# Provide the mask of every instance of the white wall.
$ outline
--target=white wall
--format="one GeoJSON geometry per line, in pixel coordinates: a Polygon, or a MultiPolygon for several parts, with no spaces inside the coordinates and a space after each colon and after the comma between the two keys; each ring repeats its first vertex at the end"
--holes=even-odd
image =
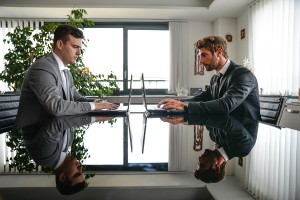
{"type": "Polygon", "coordinates": [[[195,88],[200,87],[204,89],[205,85],[209,84],[210,78],[212,77],[213,73],[214,72],[207,72],[205,71],[203,76],[201,75],[194,75],[195,54],[194,49],[194,44],[200,39],[204,37],[212,34],[212,32],[213,28],[211,23],[209,22],[195,21],[189,21],[189,60],[188,73],[189,77],[188,86],[190,88],[195,88]]]}
{"type": "MultiPolygon", "coordinates": [[[[242,59],[240,59],[240,52],[237,56],[239,49],[244,48],[248,49],[245,47],[248,43],[244,44],[245,39],[242,44],[245,46],[238,48],[238,46],[240,41],[237,29],[237,19],[227,18],[220,18],[211,23],[212,22],[193,21],[189,21],[189,64],[188,69],[189,78],[188,87],[191,88],[196,87],[200,87],[205,88],[205,85],[209,84],[210,79],[213,75],[215,71],[209,72],[205,71],[203,76],[201,75],[194,75],[194,64],[195,60],[194,49],[194,43],[198,40],[204,37],[211,35],[216,35],[224,38],[228,34],[232,35],[232,42],[227,42],[228,52],[229,58],[238,64],[242,64],[242,59]]],[[[243,22],[248,19],[244,19],[239,21],[240,23],[239,27],[243,26],[243,22]]],[[[244,18],[248,16],[243,16],[244,18]]]]}
{"type": "Polygon", "coordinates": [[[237,63],[242,64],[245,57],[249,58],[249,37],[248,18],[248,13],[247,11],[238,17],[237,22],[237,33],[236,31],[237,39],[237,49],[236,47],[237,55],[237,63]],[[240,38],[240,31],[243,29],[245,29],[246,35],[245,33],[245,38],[243,39],[240,38]]]}
{"type": "MultiPolygon", "coordinates": [[[[249,34],[248,29],[249,31],[248,22],[248,13],[247,11],[238,17],[237,22],[237,63],[238,63],[242,64],[245,57],[249,58],[249,34]],[[246,35],[245,33],[245,38],[243,39],[240,38],[240,31],[243,29],[245,29],[246,35]]],[[[243,167],[239,166],[238,163],[237,159],[235,160],[234,171],[234,176],[242,183],[244,183],[245,177],[245,172],[246,160],[244,157],[243,161],[244,161],[243,167]]]]}
{"type": "Polygon", "coordinates": [[[232,35],[232,42],[227,42],[227,47],[229,59],[230,59],[233,61],[237,60],[236,59],[237,43],[236,26],[237,27],[236,19],[228,18],[220,18],[216,20],[215,20],[213,24],[213,34],[224,38],[228,34],[232,35]]]}

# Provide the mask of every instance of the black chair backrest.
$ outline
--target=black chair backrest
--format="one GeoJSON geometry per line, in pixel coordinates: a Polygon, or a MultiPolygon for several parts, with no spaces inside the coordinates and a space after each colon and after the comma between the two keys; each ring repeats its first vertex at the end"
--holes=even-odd
{"type": "Polygon", "coordinates": [[[283,96],[279,95],[260,95],[259,99],[260,101],[260,111],[261,117],[263,122],[279,127],[279,121],[283,111],[283,108],[286,102],[287,98],[283,96]]]}
{"type": "Polygon", "coordinates": [[[19,93],[6,92],[8,93],[2,94],[0,96],[0,133],[3,133],[8,131],[12,129],[14,125],[15,120],[17,113],[19,105],[19,101],[20,95],[19,93]]]}

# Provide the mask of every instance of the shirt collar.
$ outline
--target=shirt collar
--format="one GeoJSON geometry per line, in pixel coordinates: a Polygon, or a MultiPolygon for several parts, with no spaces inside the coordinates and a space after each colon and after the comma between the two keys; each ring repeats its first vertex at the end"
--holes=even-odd
{"type": "Polygon", "coordinates": [[[226,72],[230,64],[230,60],[228,58],[225,64],[219,72],[215,74],[219,76],[220,74],[224,75],[226,72]]]}
{"type": "Polygon", "coordinates": [[[66,67],[65,67],[61,59],[53,52],[53,55],[58,64],[59,70],[61,71],[65,69],[69,69],[66,67]]]}
{"type": "Polygon", "coordinates": [[[66,152],[61,152],[59,160],[57,164],[54,169],[57,169],[63,162],[64,161],[67,154],[66,152]]]}

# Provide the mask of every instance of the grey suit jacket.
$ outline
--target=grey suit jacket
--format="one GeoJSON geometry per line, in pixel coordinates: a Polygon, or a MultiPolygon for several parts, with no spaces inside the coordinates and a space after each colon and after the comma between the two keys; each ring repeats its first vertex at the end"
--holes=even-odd
{"type": "Polygon", "coordinates": [[[18,112],[16,119],[16,128],[20,128],[31,124],[36,121],[46,118],[50,115],[51,116],[74,115],[88,113],[91,109],[90,103],[95,99],[86,98],[79,94],[79,93],[73,84],[73,79],[71,74],[69,71],[68,73],[70,84],[70,99],[66,99],[66,94],[63,88],[63,84],[58,65],[52,53],[49,54],[49,55],[42,59],[36,61],[28,70],[24,79],[21,91],[20,102],[18,112]]]}
{"type": "Polygon", "coordinates": [[[55,117],[44,120],[21,129],[22,134],[24,139],[24,143],[29,154],[36,164],[46,167],[54,168],[57,164],[59,160],[61,154],[64,150],[63,142],[64,134],[67,139],[66,148],[72,145],[74,137],[74,128],[79,127],[83,125],[91,123],[91,117],[86,115],[81,115],[79,116],[71,116],[55,117]]]}

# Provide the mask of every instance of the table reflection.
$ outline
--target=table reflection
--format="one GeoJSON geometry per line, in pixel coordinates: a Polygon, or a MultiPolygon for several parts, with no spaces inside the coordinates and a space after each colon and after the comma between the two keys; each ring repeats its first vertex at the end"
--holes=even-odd
{"type": "MultiPolygon", "coordinates": [[[[90,124],[92,121],[99,122],[107,121],[112,119],[112,117],[100,117],[78,116],[68,116],[64,117],[51,118],[28,125],[20,130],[24,140],[24,144],[31,159],[38,165],[42,166],[43,171],[53,171],[55,177],[56,187],[61,194],[67,195],[76,193],[84,189],[88,184],[85,180],[83,173],[82,161],[87,157],[87,151],[83,148],[82,137],[86,128],[82,125],[90,124]],[[74,127],[80,127],[76,132],[74,127]]],[[[26,168],[29,170],[32,163],[28,162],[30,166],[26,168]]],[[[17,152],[20,157],[22,152],[17,152]]],[[[26,162],[22,164],[26,166],[26,162]]]]}
{"type": "MultiPolygon", "coordinates": [[[[225,174],[237,177],[253,195],[270,196],[261,185],[263,180],[268,180],[265,184],[269,187],[278,188],[278,195],[287,195],[292,198],[300,196],[295,192],[299,190],[299,177],[297,171],[299,160],[298,152],[299,132],[286,128],[280,129],[248,119],[229,116],[187,116],[147,117],[142,113],[132,113],[126,117],[108,116],[69,116],[42,120],[24,128],[21,133],[12,131],[6,135],[2,134],[0,139],[6,138],[7,149],[0,152],[5,154],[4,169],[3,174],[16,171],[20,174],[29,172],[52,173],[58,162],[61,153],[64,135],[68,135],[66,142],[67,146],[67,154],[76,158],[82,164],[84,177],[86,181],[95,185],[92,180],[97,180],[97,184],[106,187],[111,175],[116,179],[122,173],[130,176],[140,171],[139,176],[147,179],[144,174],[160,175],[165,174],[183,173],[196,183],[203,186],[203,182],[208,183],[212,182],[227,183],[221,176],[216,176],[214,171],[221,172],[222,163],[226,170],[225,174]],[[236,157],[245,157],[243,167],[238,166],[236,157]],[[288,187],[283,188],[279,183],[289,183],[288,187]],[[226,152],[224,161],[218,158],[226,152]],[[277,177],[275,182],[267,177],[277,177]],[[241,176],[236,172],[242,171],[241,176]],[[223,148],[223,154],[219,148],[223,148]],[[206,169],[212,169],[209,173],[206,169]],[[271,172],[272,176],[268,176],[271,172]]],[[[160,184],[151,180],[149,184],[160,184]]],[[[131,184],[124,180],[123,185],[131,184]]],[[[141,184],[135,183],[137,185],[145,185],[146,181],[141,184]]],[[[74,164],[80,169],[81,165],[74,164]]]]}
{"type": "Polygon", "coordinates": [[[95,123],[91,124],[89,128],[85,131],[84,142],[85,146],[88,150],[89,157],[83,162],[87,170],[92,171],[168,171],[168,156],[169,146],[168,142],[169,136],[169,124],[160,124],[160,132],[154,131],[157,127],[157,121],[152,121],[146,122],[143,114],[130,114],[129,116],[123,117],[115,117],[112,123],[101,123],[103,124],[95,123]],[[146,135],[146,126],[148,128],[147,132],[152,133],[146,135]]]}
{"type": "MultiPolygon", "coordinates": [[[[174,160],[174,150],[178,144],[173,140],[180,140],[177,135],[189,133],[183,133],[183,126],[190,125],[202,125],[206,127],[209,132],[210,139],[224,149],[229,158],[246,156],[254,145],[256,137],[258,122],[248,119],[244,119],[241,121],[229,116],[192,116],[178,117],[161,117],[149,118],[142,114],[132,114],[125,117],[74,116],[51,118],[31,125],[22,129],[22,134],[24,137],[24,142],[30,157],[35,163],[44,167],[55,168],[59,161],[59,156],[65,139],[69,148],[70,155],[76,157],[85,167],[89,171],[185,171],[178,168],[167,165],[174,160]],[[51,149],[51,156],[45,155],[46,149],[51,149]],[[68,139],[64,138],[64,132],[68,133],[68,139]]],[[[21,166],[27,163],[32,165],[32,162],[14,163],[21,169],[34,170],[29,167],[21,166]]],[[[15,158],[14,162],[19,162],[15,158]]],[[[13,142],[9,144],[17,144],[13,142]]],[[[194,151],[198,151],[194,147],[194,151]]]]}
{"type": "Polygon", "coordinates": [[[222,180],[225,175],[225,171],[226,163],[230,160],[235,157],[244,157],[248,155],[254,146],[257,137],[258,129],[258,121],[252,119],[246,118],[236,118],[229,116],[224,116],[190,117],[190,115],[186,121],[190,124],[201,124],[205,125],[209,133],[209,137],[214,143],[215,147],[212,149],[205,149],[202,155],[199,156],[197,169],[194,172],[195,177],[200,180],[207,183],[218,182],[222,180]]]}

